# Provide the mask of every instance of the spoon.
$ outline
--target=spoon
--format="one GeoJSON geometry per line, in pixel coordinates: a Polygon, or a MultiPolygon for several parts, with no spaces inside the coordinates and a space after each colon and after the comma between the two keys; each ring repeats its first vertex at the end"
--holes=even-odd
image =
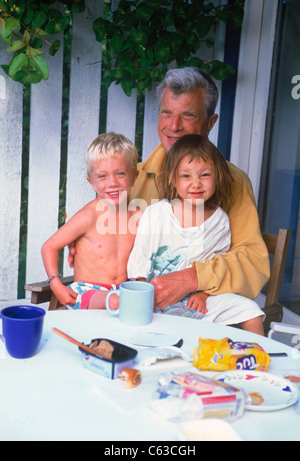
{"type": "Polygon", "coordinates": [[[95,356],[100,357],[96,352],[89,347],[73,338],[67,334],[58,329],[54,327],[52,329],[53,332],[72,343],[76,345],[87,352],[95,356]]]}

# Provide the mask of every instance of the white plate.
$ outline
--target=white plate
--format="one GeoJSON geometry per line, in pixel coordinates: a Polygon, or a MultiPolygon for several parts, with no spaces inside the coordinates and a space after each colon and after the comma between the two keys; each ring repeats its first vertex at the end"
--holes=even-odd
{"type": "Polygon", "coordinates": [[[128,340],[135,345],[153,347],[164,347],[171,346],[177,344],[180,339],[180,336],[170,335],[165,334],[161,333],[150,332],[148,333],[145,332],[141,333],[136,333],[131,336],[128,340]]]}
{"type": "Polygon", "coordinates": [[[260,405],[246,404],[246,409],[254,411],[271,411],[278,410],[289,407],[298,401],[299,395],[299,390],[292,382],[279,376],[276,376],[266,372],[241,370],[243,371],[234,370],[232,371],[222,372],[215,376],[214,378],[239,389],[243,390],[248,394],[252,392],[261,394],[263,401],[260,405]]]}

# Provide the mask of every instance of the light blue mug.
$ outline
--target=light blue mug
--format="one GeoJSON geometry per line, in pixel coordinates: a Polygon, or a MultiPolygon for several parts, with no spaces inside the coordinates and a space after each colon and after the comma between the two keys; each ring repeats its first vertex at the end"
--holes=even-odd
{"type": "Polygon", "coordinates": [[[144,325],[152,323],[154,299],[154,286],[148,282],[136,281],[128,281],[120,284],[119,289],[114,289],[110,290],[106,298],[106,308],[109,313],[114,315],[118,315],[120,322],[129,325],[144,325]],[[117,294],[119,297],[119,309],[111,309],[109,305],[109,299],[112,294],[117,294]]]}

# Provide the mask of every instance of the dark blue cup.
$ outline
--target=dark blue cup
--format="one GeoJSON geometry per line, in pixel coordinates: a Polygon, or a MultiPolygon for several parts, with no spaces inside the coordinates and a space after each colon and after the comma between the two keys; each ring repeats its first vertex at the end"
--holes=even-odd
{"type": "Polygon", "coordinates": [[[22,359],[31,357],[36,353],[39,346],[42,334],[45,314],[45,310],[38,307],[25,305],[18,305],[5,308],[0,312],[0,314],[2,321],[2,329],[7,351],[12,357],[22,359]]]}

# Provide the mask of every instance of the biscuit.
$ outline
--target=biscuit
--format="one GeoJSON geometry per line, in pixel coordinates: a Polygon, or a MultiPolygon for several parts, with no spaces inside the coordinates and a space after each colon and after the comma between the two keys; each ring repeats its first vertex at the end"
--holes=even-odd
{"type": "Polygon", "coordinates": [[[258,406],[262,404],[264,401],[264,400],[261,394],[257,392],[252,392],[248,394],[250,395],[252,405],[258,406]]]}

